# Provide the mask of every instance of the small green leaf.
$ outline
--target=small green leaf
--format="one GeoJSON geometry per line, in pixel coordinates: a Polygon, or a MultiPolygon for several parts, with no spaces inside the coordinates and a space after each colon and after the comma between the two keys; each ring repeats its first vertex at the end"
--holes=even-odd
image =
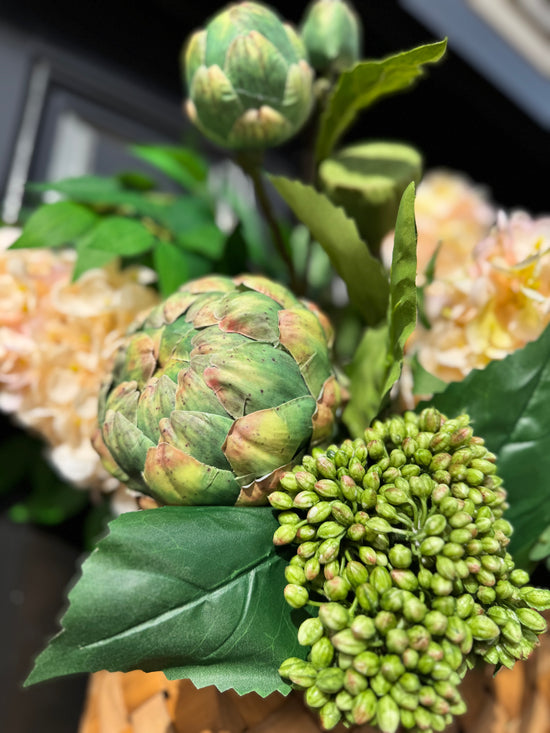
{"type": "Polygon", "coordinates": [[[21,235],[11,247],[15,249],[25,248],[48,247],[52,248],[71,243],[97,223],[98,216],[84,206],[68,201],[62,201],[41,206],[28,218],[21,235]]]}
{"type": "Polygon", "coordinates": [[[287,693],[289,689],[276,672],[285,657],[305,655],[297,640],[297,626],[304,616],[291,611],[283,597],[285,558],[273,547],[272,536],[278,525],[271,508],[201,507],[168,507],[124,514],[110,524],[110,531],[84,563],[80,580],[69,593],[70,606],[63,620],[63,629],[39,656],[26,684],[32,684],[52,677],[99,670],[163,670],[169,679],[189,678],[197,688],[214,684],[219,690],[235,689],[240,695],[253,691],[264,696],[276,691],[287,693]]]}
{"type": "Polygon", "coordinates": [[[177,288],[189,279],[189,269],[187,261],[186,253],[180,250],[175,244],[158,240],[155,245],[153,252],[153,258],[154,268],[157,273],[159,281],[159,288],[163,297],[166,297],[177,290],[177,288]]]}
{"type": "Polygon", "coordinates": [[[197,188],[197,184],[206,181],[208,170],[206,162],[195,152],[187,148],[166,146],[134,145],[131,149],[135,155],[161,171],[166,175],[176,181],[183,187],[190,190],[197,188]]]}
{"type": "Polygon", "coordinates": [[[341,74],[321,117],[319,133],[316,144],[316,157],[319,162],[330,155],[337,142],[353,123],[358,113],[376,102],[383,97],[406,89],[423,74],[423,64],[438,62],[446,50],[446,40],[426,45],[379,60],[363,61],[341,74]]]}
{"type": "Polygon", "coordinates": [[[212,222],[201,226],[176,236],[176,240],[178,245],[187,250],[198,253],[212,260],[217,260],[222,256],[226,241],[226,235],[212,222]]]}
{"type": "Polygon", "coordinates": [[[502,360],[489,363],[483,370],[474,370],[461,382],[449,384],[445,391],[435,396],[431,403],[450,417],[464,412],[470,415],[476,433],[484,438],[489,449],[497,455],[498,474],[503,478],[510,506],[506,516],[515,529],[509,549],[518,565],[527,566],[530,550],[550,523],[550,493],[548,489],[548,478],[550,474],[550,431],[548,406],[550,402],[550,325],[537,340],[514,352],[502,360]]]}
{"type": "Polygon", "coordinates": [[[389,365],[388,342],[388,327],[385,323],[375,328],[367,328],[361,341],[347,370],[350,378],[350,399],[343,413],[343,420],[350,433],[354,437],[361,437],[365,429],[379,413],[384,397],[384,387],[386,382],[389,365]]]}
{"type": "Polygon", "coordinates": [[[97,250],[119,256],[135,256],[146,252],[152,248],[156,241],[155,237],[141,222],[120,216],[111,216],[103,218],[92,231],[86,236],[85,248],[97,250]]]}
{"type": "Polygon", "coordinates": [[[77,253],[77,259],[73,271],[72,280],[76,281],[82,274],[91,269],[103,267],[117,258],[116,254],[88,247],[85,242],[77,241],[76,249],[77,253]]]}
{"type": "Polygon", "coordinates": [[[343,209],[334,205],[325,195],[316,191],[313,187],[282,177],[270,176],[270,180],[301,222],[307,226],[315,240],[317,240],[329,256],[334,268],[346,284],[350,300],[357,308],[368,325],[376,325],[384,316],[388,305],[389,291],[388,277],[380,261],[371,255],[366,244],[361,240],[354,221],[347,217],[343,209]]]}

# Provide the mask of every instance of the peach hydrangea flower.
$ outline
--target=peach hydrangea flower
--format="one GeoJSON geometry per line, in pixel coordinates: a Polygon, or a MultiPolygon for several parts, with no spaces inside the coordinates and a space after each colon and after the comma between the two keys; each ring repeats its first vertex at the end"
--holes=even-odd
{"type": "Polygon", "coordinates": [[[156,291],[148,286],[155,274],[143,267],[121,269],[118,263],[87,271],[75,283],[71,281],[76,256],[73,250],[23,249],[6,249],[18,236],[18,230],[6,227],[0,229],[0,410],[11,414],[16,422],[40,435],[47,443],[49,460],[63,477],[76,486],[90,489],[113,490],[120,486],[104,469],[91,443],[97,420],[97,400],[101,382],[128,327],[139,312],[159,302],[156,291]]]}
{"type": "Polygon", "coordinates": [[[495,227],[468,253],[458,252],[456,266],[451,277],[437,277],[425,290],[425,308],[431,328],[427,329],[419,324],[407,345],[408,354],[416,354],[423,367],[446,382],[460,380],[475,368],[484,368],[490,360],[500,359],[538,337],[550,321],[550,216],[533,218],[524,212],[515,212],[509,216],[500,211],[495,227]]]}

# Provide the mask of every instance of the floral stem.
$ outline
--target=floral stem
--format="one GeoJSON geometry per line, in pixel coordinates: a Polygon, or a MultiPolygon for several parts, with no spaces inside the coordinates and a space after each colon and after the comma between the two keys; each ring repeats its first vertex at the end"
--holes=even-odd
{"type": "Polygon", "coordinates": [[[261,162],[263,155],[244,152],[237,157],[237,162],[243,170],[250,178],[253,184],[255,196],[260,209],[269,228],[275,247],[288,270],[291,288],[298,294],[302,294],[292,259],[288,251],[283,238],[280,227],[274,212],[273,208],[266,191],[262,175],[261,162]]]}

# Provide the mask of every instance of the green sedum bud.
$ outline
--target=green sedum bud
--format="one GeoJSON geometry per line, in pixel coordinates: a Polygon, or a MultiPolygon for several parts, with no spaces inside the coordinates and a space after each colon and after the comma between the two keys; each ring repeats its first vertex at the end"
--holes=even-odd
{"type": "Polygon", "coordinates": [[[313,99],[312,83],[313,73],[308,63],[305,47],[294,30],[266,6],[252,2],[243,2],[228,7],[210,20],[205,29],[195,32],[187,42],[182,57],[189,97],[186,103],[186,111],[191,121],[211,140],[222,147],[240,150],[260,150],[281,144],[299,130],[309,116],[313,99]]]}

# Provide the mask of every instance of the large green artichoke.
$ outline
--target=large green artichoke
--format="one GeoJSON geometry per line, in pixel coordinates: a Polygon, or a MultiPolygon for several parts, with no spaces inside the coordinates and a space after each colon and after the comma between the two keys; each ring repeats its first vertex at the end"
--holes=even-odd
{"type": "Polygon", "coordinates": [[[269,9],[257,3],[245,2],[229,7],[214,17],[204,29],[194,33],[188,41],[182,57],[189,96],[186,107],[189,118],[211,140],[224,147],[241,150],[254,150],[279,145],[299,130],[308,117],[313,101],[312,84],[313,72],[307,61],[306,51],[296,32],[269,9]]]}
{"type": "Polygon", "coordinates": [[[262,504],[282,473],[298,461],[308,446],[330,439],[342,393],[333,372],[329,352],[333,333],[326,317],[312,305],[301,302],[284,287],[260,276],[247,275],[232,279],[213,275],[190,282],[149,312],[133,330],[117,356],[112,375],[103,388],[99,408],[99,430],[93,442],[107,468],[122,482],[166,504],[262,504]]]}

